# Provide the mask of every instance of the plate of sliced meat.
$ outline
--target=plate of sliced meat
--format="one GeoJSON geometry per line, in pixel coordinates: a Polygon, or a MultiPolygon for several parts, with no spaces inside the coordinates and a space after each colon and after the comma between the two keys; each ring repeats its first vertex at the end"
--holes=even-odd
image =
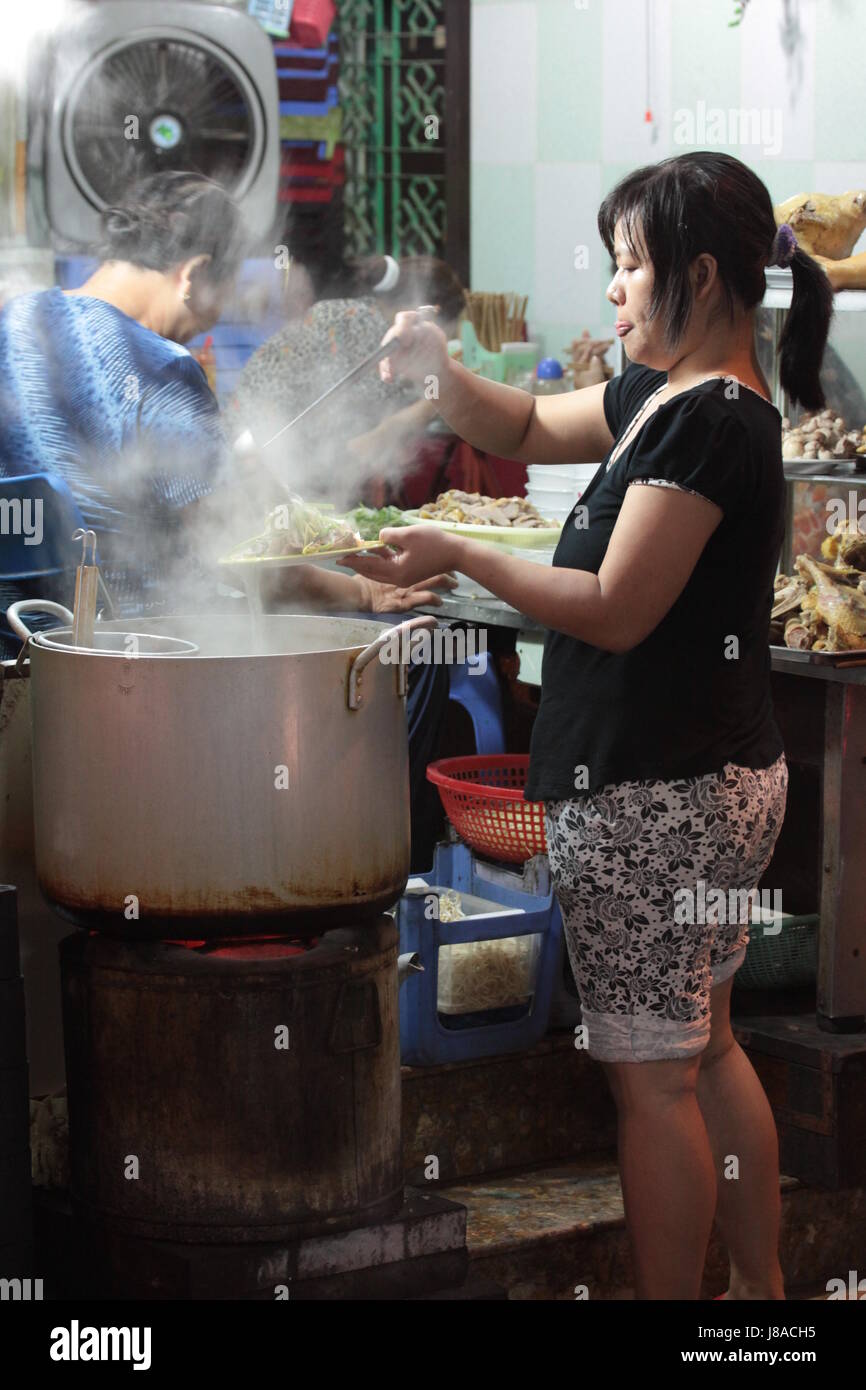
{"type": "Polygon", "coordinates": [[[530,546],[537,549],[556,544],[561,532],[561,525],[544,518],[526,498],[516,497],[494,498],[475,493],[452,490],[438,496],[435,501],[402,515],[408,523],[431,523],[453,530],[471,538],[517,546],[530,546]]]}

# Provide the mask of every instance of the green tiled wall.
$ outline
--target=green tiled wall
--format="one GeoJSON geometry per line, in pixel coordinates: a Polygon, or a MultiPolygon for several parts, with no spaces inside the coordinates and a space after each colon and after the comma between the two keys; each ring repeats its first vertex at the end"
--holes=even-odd
{"type": "MultiPolygon", "coordinates": [[[[494,137],[472,142],[472,282],[475,289],[513,290],[530,294],[530,327],[553,355],[581,329],[610,334],[613,310],[604,297],[610,266],[595,232],[591,253],[598,294],[580,300],[598,306],[574,322],[568,316],[575,269],[563,259],[566,240],[557,220],[570,213],[557,203],[555,219],[548,215],[540,187],[550,196],[550,181],[532,177],[538,166],[559,165],[578,189],[572,225],[583,230],[594,225],[598,199],[635,166],[681,152],[670,137],[675,111],[699,106],[739,109],[759,102],[784,113],[787,137],[780,157],[763,157],[760,151],[730,148],[759,172],[776,202],[805,189],[833,192],[866,185],[866,84],[855,74],[866,43],[866,0],[799,0],[805,36],[795,61],[784,62],[779,36],[784,0],[755,0],[739,29],[728,28],[734,0],[557,0],[473,0],[473,123],[494,122],[494,137]],[[643,112],[646,77],[642,24],[647,10],[652,17],[654,98],[670,123],[641,157],[617,159],[618,131],[610,128],[621,87],[623,103],[643,112]],[[553,301],[549,287],[561,265],[562,302],[553,301]],[[848,53],[854,72],[846,76],[842,55],[848,53]],[[509,98],[497,103],[497,80],[509,98]],[[520,160],[509,160],[509,150],[520,148],[520,160]],[[766,90],[759,88],[766,65],[766,90]]],[[[848,364],[866,388],[866,324],[859,332],[846,325],[844,352],[848,364]]]]}

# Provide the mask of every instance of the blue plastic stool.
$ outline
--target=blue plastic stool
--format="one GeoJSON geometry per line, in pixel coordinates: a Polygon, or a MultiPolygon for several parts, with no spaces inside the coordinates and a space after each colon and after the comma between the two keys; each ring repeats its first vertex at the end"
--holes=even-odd
{"type": "Polygon", "coordinates": [[[478,755],[505,752],[505,733],[502,700],[497,674],[493,664],[485,653],[469,656],[465,663],[455,663],[449,667],[450,681],[449,698],[462,706],[467,712],[472,722],[478,755]],[[470,668],[476,668],[475,673],[470,673],[470,668]]]}
{"type": "Polygon", "coordinates": [[[0,496],[8,505],[17,502],[34,518],[37,503],[41,510],[41,536],[37,544],[33,538],[22,535],[4,535],[0,558],[0,578],[10,581],[52,577],[76,567],[81,548],[80,544],[72,541],[72,532],[85,526],[81,512],[68,486],[62,478],[42,472],[0,477],[0,496]]]}
{"type": "Polygon", "coordinates": [[[552,884],[547,856],[538,856],[520,869],[513,865],[495,865],[477,859],[463,842],[437,844],[431,871],[411,877],[395,914],[400,936],[400,953],[417,953],[424,971],[410,974],[399,991],[401,1061],[405,1065],[426,1066],[524,1050],[537,1044],[549,1028],[551,1005],[561,965],[562,920],[552,884]],[[531,935],[539,937],[533,997],[529,1005],[459,1016],[459,1027],[448,1027],[439,1012],[439,950],[442,946],[531,935]],[[489,902],[493,911],[469,915],[458,921],[443,922],[429,909],[438,889],[452,888],[489,902]]]}
{"type": "MultiPolygon", "coordinates": [[[[23,516],[28,502],[30,523],[36,514],[33,509],[38,501],[41,505],[41,538],[39,543],[28,543],[25,535],[3,535],[0,550],[0,585],[5,591],[4,601],[0,605],[0,655],[10,650],[14,653],[20,651],[21,641],[9,628],[5,616],[5,608],[11,600],[5,584],[14,584],[13,593],[16,599],[37,598],[63,602],[69,607],[74,587],[74,571],[82,553],[80,543],[72,540],[73,532],[86,526],[81,512],[67,484],[58,476],[40,472],[0,478],[0,499],[8,503],[20,502],[23,516]]],[[[56,619],[46,615],[35,618],[30,625],[35,632],[56,625],[56,619]]]]}

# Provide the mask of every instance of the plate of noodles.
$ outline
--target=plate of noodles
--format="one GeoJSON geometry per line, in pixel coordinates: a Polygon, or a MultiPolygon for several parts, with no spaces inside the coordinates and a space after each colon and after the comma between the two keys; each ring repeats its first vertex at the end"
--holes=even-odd
{"type": "Polygon", "coordinates": [[[221,557],[219,564],[230,567],[281,568],[292,565],[330,561],[341,556],[387,549],[384,544],[376,540],[364,539],[353,524],[344,518],[323,515],[323,511],[297,498],[276,506],[267,516],[264,532],[238,544],[228,555],[221,557]]]}

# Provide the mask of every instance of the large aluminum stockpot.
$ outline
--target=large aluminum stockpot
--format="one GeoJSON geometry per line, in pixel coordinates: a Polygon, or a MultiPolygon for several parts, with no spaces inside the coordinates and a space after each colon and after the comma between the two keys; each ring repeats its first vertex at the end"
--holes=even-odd
{"type": "MultiPolygon", "coordinates": [[[[405,665],[393,664],[392,628],[377,621],[283,615],[259,618],[255,637],[248,617],[174,617],[98,624],[93,650],[70,647],[70,634],[56,631],[31,635],[26,649],[30,658],[36,862],[40,887],[52,905],[75,922],[117,935],[193,937],[284,929],[287,918],[298,932],[375,917],[398,898],[408,877],[410,844],[405,665]]],[[[9,623],[26,632],[18,605],[12,605],[9,623]]],[[[436,624],[433,618],[415,618],[411,627],[436,624]]]]}

